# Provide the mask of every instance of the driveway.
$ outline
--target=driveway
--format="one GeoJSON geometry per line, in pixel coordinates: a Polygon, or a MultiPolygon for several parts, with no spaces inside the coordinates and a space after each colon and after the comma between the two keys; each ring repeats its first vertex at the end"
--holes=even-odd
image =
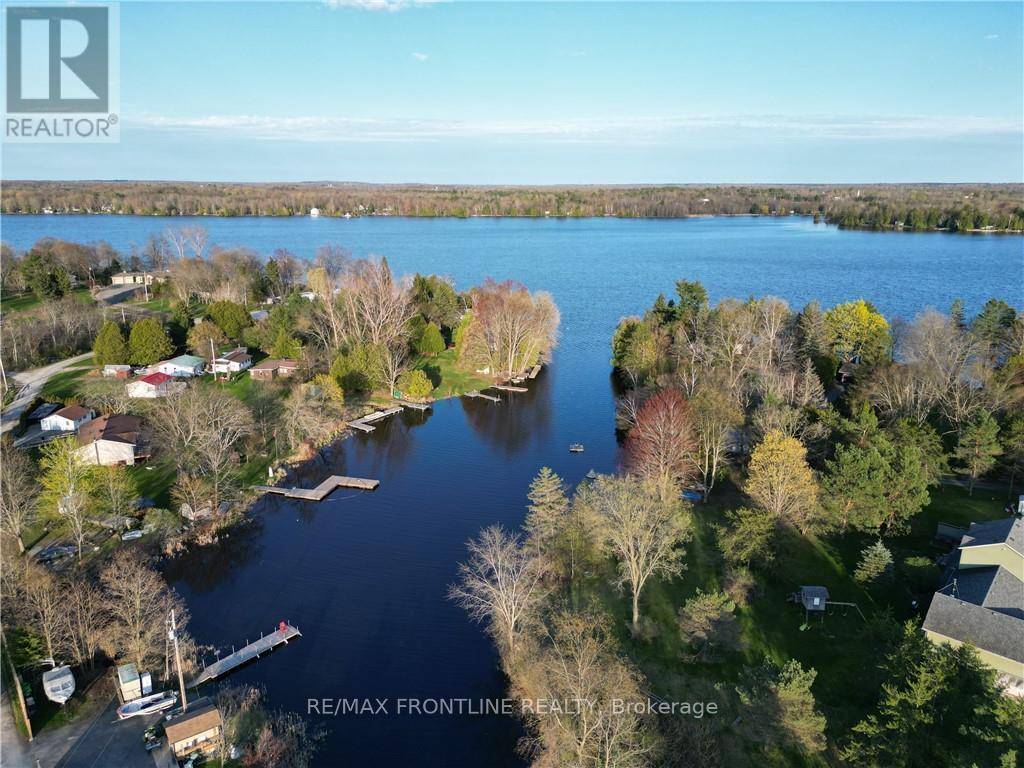
{"type": "Polygon", "coordinates": [[[104,768],[116,766],[120,768],[153,768],[154,762],[150,753],[146,751],[143,742],[143,735],[146,728],[162,719],[160,714],[119,721],[116,715],[118,702],[115,697],[58,761],[51,764],[56,768],[104,768]]]}
{"type": "Polygon", "coordinates": [[[43,387],[50,378],[64,371],[79,362],[89,359],[93,353],[84,353],[77,356],[65,359],[42,367],[13,374],[9,377],[18,385],[22,387],[18,394],[0,416],[0,434],[6,433],[17,425],[21,416],[25,411],[39,395],[43,387]]]}
{"type": "Polygon", "coordinates": [[[99,289],[92,296],[98,301],[110,305],[126,302],[133,298],[137,291],[140,295],[144,292],[141,285],[132,286],[112,285],[99,289]]]}

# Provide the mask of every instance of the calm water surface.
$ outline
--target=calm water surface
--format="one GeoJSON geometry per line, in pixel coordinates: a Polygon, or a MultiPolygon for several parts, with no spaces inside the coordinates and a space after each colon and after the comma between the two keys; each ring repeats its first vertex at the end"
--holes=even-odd
{"type": "MultiPolygon", "coordinates": [[[[412,219],[167,219],[143,217],[5,217],[2,239],[19,249],[46,235],[81,241],[105,240],[125,251],[168,226],[201,223],[220,246],[245,245],[267,255],[280,246],[309,257],[321,243],[337,242],[357,255],[386,254],[397,272],[447,273],[463,289],[489,276],[515,279],[552,293],[562,312],[561,341],[554,362],[524,394],[496,406],[469,400],[441,402],[429,416],[402,414],[370,435],[359,434],[339,445],[327,460],[308,468],[302,481],[312,484],[333,473],[379,478],[382,486],[373,494],[341,491],[316,506],[269,498],[256,505],[254,524],[219,547],[174,567],[169,576],[192,610],[191,629],[200,641],[230,649],[287,617],[304,631],[301,641],[239,672],[233,679],[263,683],[273,706],[304,711],[308,697],[388,698],[407,697],[501,697],[504,687],[489,640],[444,598],[467,539],[492,521],[516,527],[523,517],[526,484],[546,463],[574,484],[591,468],[608,472],[617,466],[609,360],[609,336],[620,316],[641,312],[661,290],[670,295],[676,278],[700,279],[714,301],[726,296],[777,295],[796,307],[815,297],[825,306],[859,297],[871,299],[886,315],[909,318],[927,306],[945,309],[958,296],[973,313],[992,295],[1022,305],[1024,273],[1021,238],[841,231],[801,219],[614,220],[412,219]],[[578,440],[587,446],[584,455],[569,455],[567,445],[578,440]]],[[[504,717],[348,716],[315,719],[330,730],[319,765],[513,766],[517,724],[504,717]]]]}

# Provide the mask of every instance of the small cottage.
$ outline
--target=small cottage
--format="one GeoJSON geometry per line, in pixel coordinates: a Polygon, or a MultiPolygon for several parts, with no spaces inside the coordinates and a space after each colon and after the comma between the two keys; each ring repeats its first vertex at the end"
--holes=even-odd
{"type": "Polygon", "coordinates": [[[218,708],[208,699],[203,698],[192,704],[187,712],[171,718],[165,722],[164,728],[168,744],[177,760],[182,760],[197,752],[212,754],[218,749],[223,738],[223,721],[218,708]]]}
{"type": "Polygon", "coordinates": [[[299,361],[287,359],[268,359],[250,368],[250,376],[255,379],[262,380],[271,380],[279,377],[284,378],[288,378],[294,375],[298,370],[300,366],[299,361]]]}
{"type": "Polygon", "coordinates": [[[113,414],[98,418],[83,426],[78,435],[79,446],[77,456],[85,463],[106,466],[121,464],[130,466],[135,464],[137,460],[149,457],[143,445],[141,437],[141,420],[137,417],[121,414],[113,414]]]}
{"type": "Polygon", "coordinates": [[[152,370],[178,378],[187,378],[202,375],[205,369],[206,364],[204,359],[200,357],[192,355],[184,354],[169,360],[163,361],[156,364],[152,370]]]}
{"type": "Polygon", "coordinates": [[[131,366],[126,364],[106,364],[102,370],[102,374],[104,377],[120,379],[127,379],[131,373],[131,366]]]}
{"type": "Polygon", "coordinates": [[[95,415],[93,411],[78,405],[69,405],[55,411],[41,420],[41,430],[49,431],[75,432],[84,424],[92,420],[95,415]]]}
{"type": "Polygon", "coordinates": [[[183,382],[176,382],[172,376],[164,373],[156,372],[143,377],[126,385],[126,392],[130,398],[155,398],[167,396],[186,386],[183,382]]]}
{"type": "Polygon", "coordinates": [[[211,368],[214,373],[236,373],[248,369],[252,364],[252,358],[245,347],[238,347],[218,356],[211,364],[211,368]]]}

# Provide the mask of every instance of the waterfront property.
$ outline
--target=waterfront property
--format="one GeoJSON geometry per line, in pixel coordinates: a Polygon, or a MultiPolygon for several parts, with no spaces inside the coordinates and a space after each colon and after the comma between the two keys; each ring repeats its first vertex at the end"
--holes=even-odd
{"type": "Polygon", "coordinates": [[[43,431],[51,431],[74,432],[78,431],[80,427],[94,418],[94,412],[79,405],[70,405],[55,411],[41,419],[40,426],[43,431]]]}
{"type": "Polygon", "coordinates": [[[355,488],[363,490],[375,490],[379,485],[379,480],[362,478],[334,475],[327,478],[313,489],[287,488],[276,486],[256,486],[255,490],[308,501],[321,501],[337,488],[342,487],[355,488]]]}
{"type": "Polygon", "coordinates": [[[78,439],[80,446],[76,453],[84,463],[106,466],[120,464],[131,466],[139,460],[148,457],[148,452],[141,438],[141,421],[138,417],[122,414],[113,414],[103,416],[92,421],[79,430],[78,439]]]}
{"type": "Polygon", "coordinates": [[[146,272],[132,271],[122,271],[111,276],[111,285],[151,285],[155,282],[162,282],[167,278],[163,275],[146,272]]]}
{"type": "Polygon", "coordinates": [[[945,584],[934,596],[923,625],[925,633],[936,642],[958,645],[969,642],[976,646],[982,659],[1000,673],[1000,683],[1008,694],[1024,697],[1024,517],[1015,517],[972,524],[962,539],[944,580],[945,584]]]}
{"type": "Polygon", "coordinates": [[[197,752],[212,754],[219,749],[223,736],[223,721],[219,709],[208,699],[203,698],[192,704],[187,712],[173,717],[166,722],[164,728],[169,746],[177,760],[182,760],[197,752]]]}

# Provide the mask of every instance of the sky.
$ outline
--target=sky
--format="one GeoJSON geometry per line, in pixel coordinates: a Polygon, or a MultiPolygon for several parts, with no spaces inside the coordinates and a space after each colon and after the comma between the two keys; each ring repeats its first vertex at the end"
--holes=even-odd
{"type": "Polygon", "coordinates": [[[4,144],[3,179],[149,179],[247,181],[312,180],[486,184],[663,183],[1024,182],[1024,3],[967,3],[429,2],[410,0],[335,0],[331,2],[127,2],[120,3],[120,141],[115,144],[4,144]]]}

